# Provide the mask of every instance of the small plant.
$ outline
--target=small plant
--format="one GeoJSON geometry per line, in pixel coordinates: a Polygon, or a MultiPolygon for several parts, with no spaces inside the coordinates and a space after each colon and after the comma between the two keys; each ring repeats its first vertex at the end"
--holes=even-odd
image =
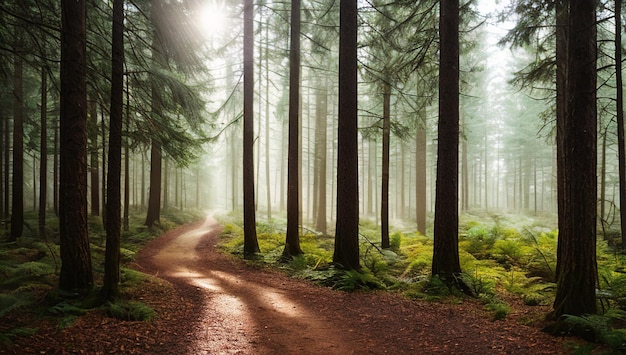
{"type": "Polygon", "coordinates": [[[117,301],[115,302],[107,302],[104,307],[108,315],[117,319],[129,321],[150,321],[155,315],[154,310],[142,302],[130,301],[117,301]]]}
{"type": "Polygon", "coordinates": [[[37,328],[20,327],[16,328],[10,330],[6,332],[0,332],[0,344],[5,345],[10,345],[13,339],[17,337],[25,337],[33,335],[37,333],[39,329],[37,328]]]}
{"type": "Polygon", "coordinates": [[[510,306],[504,302],[494,299],[493,301],[485,305],[485,308],[493,313],[493,320],[501,320],[507,317],[511,310],[510,306]]]}

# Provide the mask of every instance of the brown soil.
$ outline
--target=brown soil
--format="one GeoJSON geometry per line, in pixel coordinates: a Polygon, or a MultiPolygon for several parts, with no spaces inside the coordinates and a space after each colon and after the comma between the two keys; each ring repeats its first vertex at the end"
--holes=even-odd
{"type": "Polygon", "coordinates": [[[26,338],[19,338],[7,349],[0,348],[0,353],[25,354],[84,353],[185,354],[562,354],[571,353],[571,339],[553,337],[540,331],[541,324],[525,325],[520,323],[539,318],[547,309],[514,304],[515,310],[504,320],[494,322],[479,302],[467,301],[461,304],[445,304],[410,300],[387,292],[347,293],[313,285],[308,282],[291,278],[277,271],[248,265],[240,260],[215,250],[221,227],[211,217],[203,222],[185,226],[170,232],[155,240],[139,253],[135,268],[158,277],[145,283],[145,287],[134,295],[155,309],[159,316],[152,322],[125,322],[109,318],[99,310],[80,317],[72,327],[60,329],[53,322],[39,318],[25,319],[15,316],[0,320],[0,331],[7,328],[7,321],[16,324],[35,323],[40,329],[38,333],[26,338]]]}

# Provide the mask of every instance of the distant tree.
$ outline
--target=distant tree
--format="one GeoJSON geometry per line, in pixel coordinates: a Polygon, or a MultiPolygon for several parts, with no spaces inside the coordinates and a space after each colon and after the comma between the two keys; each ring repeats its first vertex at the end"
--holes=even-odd
{"type": "Polygon", "coordinates": [[[564,219],[560,226],[558,242],[556,275],[557,281],[557,292],[553,306],[555,318],[565,314],[577,315],[597,313],[596,290],[597,274],[596,255],[597,161],[596,84],[597,80],[596,57],[596,0],[570,2],[568,22],[569,30],[568,44],[567,93],[568,107],[562,135],[557,143],[562,146],[564,169],[559,179],[564,179],[564,203],[558,207],[565,207],[565,213],[560,214],[564,219]]]}
{"type": "Polygon", "coordinates": [[[86,83],[86,15],[85,0],[62,0],[61,5],[62,12],[61,17],[62,24],[61,33],[61,87],[60,110],[60,183],[59,210],[61,266],[59,287],[64,290],[87,289],[93,286],[92,267],[88,236],[87,214],[87,141],[86,120],[87,116],[86,83]]]}
{"type": "Polygon", "coordinates": [[[300,88],[300,0],[291,0],[290,59],[289,92],[289,126],[288,171],[287,208],[287,226],[285,246],[283,253],[283,257],[290,259],[294,256],[301,255],[302,251],[300,247],[299,232],[299,211],[300,207],[299,194],[299,151],[299,112],[300,88]]]}
{"type": "Polygon", "coordinates": [[[244,258],[251,258],[260,251],[257,238],[256,229],[255,200],[254,185],[254,157],[253,153],[254,137],[253,105],[254,89],[254,59],[253,55],[254,49],[254,15],[253,0],[244,0],[244,20],[243,24],[244,30],[243,48],[244,82],[243,125],[243,171],[244,235],[244,258]]]}
{"type": "Polygon", "coordinates": [[[39,186],[39,199],[38,222],[39,236],[46,241],[46,218],[47,196],[47,160],[48,156],[47,139],[47,113],[48,107],[47,103],[48,87],[48,68],[42,65],[41,76],[41,93],[40,124],[41,128],[40,141],[40,164],[39,169],[40,173],[39,186]]]}
{"type": "Polygon", "coordinates": [[[109,139],[109,147],[107,176],[106,233],[105,268],[102,296],[107,299],[117,296],[120,274],[119,264],[120,260],[121,216],[121,169],[122,147],[123,99],[124,75],[124,0],[113,0],[112,38],[112,51],[111,95],[110,112],[109,139]]]}
{"type": "MultiPolygon", "coordinates": [[[[620,206],[626,206],[626,145],[624,139],[624,119],[623,96],[622,61],[622,29],[621,16],[622,0],[615,0],[615,45],[616,87],[616,119],[618,127],[618,159],[619,181],[619,196],[620,206]]],[[[626,208],[620,207],[620,219],[622,242],[622,249],[626,251],[626,208]]]]}
{"type": "Polygon", "coordinates": [[[336,229],[333,261],[347,269],[360,269],[358,236],[359,230],[359,213],[358,174],[357,97],[357,0],[340,0],[339,77],[339,110],[337,144],[337,184],[341,189],[337,196],[336,229]]]}
{"type": "MultiPolygon", "coordinates": [[[[15,54],[14,59],[13,94],[14,99],[13,144],[13,160],[11,219],[11,228],[9,237],[9,241],[15,241],[22,236],[24,220],[24,101],[23,78],[23,71],[24,63],[21,54],[15,54]]],[[[17,46],[21,46],[20,42],[17,46]]]]}
{"type": "Polygon", "coordinates": [[[434,245],[432,267],[432,274],[447,278],[454,274],[461,273],[458,248],[458,180],[459,140],[459,0],[454,0],[440,1],[440,23],[439,27],[440,35],[439,112],[437,156],[437,170],[434,231],[434,245]]]}

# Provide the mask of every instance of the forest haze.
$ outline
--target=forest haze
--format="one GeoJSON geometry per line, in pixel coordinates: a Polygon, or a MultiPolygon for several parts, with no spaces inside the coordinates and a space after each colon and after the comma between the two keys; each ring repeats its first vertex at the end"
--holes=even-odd
{"type": "MultiPolygon", "coordinates": [[[[11,0],[0,3],[0,188],[0,209],[8,245],[27,236],[60,244],[61,265],[59,287],[63,290],[85,290],[94,286],[88,226],[94,217],[106,228],[106,252],[102,296],[108,300],[118,295],[121,231],[128,231],[130,215],[141,214],[145,227],[159,227],[162,211],[202,210],[229,211],[242,225],[242,255],[254,260],[268,243],[259,226],[270,225],[284,237],[280,261],[292,261],[308,252],[299,242],[307,234],[332,238],[332,268],[367,273],[373,271],[361,253],[371,245],[384,256],[405,234],[429,247],[427,274],[447,286],[473,294],[471,282],[459,276],[475,272],[466,269],[468,257],[493,257],[487,250],[510,233],[494,233],[476,238],[490,246],[480,249],[469,240],[474,216],[485,216],[499,228],[499,221],[514,215],[540,222],[506,241],[534,255],[538,250],[549,270],[539,283],[551,285],[552,316],[594,314],[605,305],[598,302],[597,240],[619,256],[626,245],[626,183],[621,70],[622,40],[621,1],[457,0],[430,1],[202,0],[11,0]],[[553,243],[547,252],[539,246],[546,237],[553,243]]],[[[522,268],[530,264],[512,258],[500,262],[522,268]]]]}

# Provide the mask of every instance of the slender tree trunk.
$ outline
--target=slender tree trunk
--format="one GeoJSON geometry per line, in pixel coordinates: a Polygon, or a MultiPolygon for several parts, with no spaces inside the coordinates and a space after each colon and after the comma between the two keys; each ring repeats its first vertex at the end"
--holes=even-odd
{"type": "Polygon", "coordinates": [[[615,0],[615,21],[616,25],[615,32],[615,44],[616,48],[615,52],[616,74],[616,110],[618,130],[618,148],[619,170],[619,188],[620,210],[620,219],[622,242],[622,249],[626,251],[626,150],[624,140],[624,120],[623,97],[622,64],[622,53],[621,36],[622,32],[621,25],[621,16],[622,0],[615,0]]]}
{"type": "Polygon", "coordinates": [[[56,216],[60,215],[59,214],[59,187],[60,189],[59,178],[60,173],[59,170],[59,130],[60,126],[58,117],[54,115],[53,122],[54,137],[53,148],[53,209],[56,216]]]}
{"type": "Polygon", "coordinates": [[[244,0],[244,44],[243,42],[244,76],[243,135],[243,167],[244,237],[244,257],[249,259],[260,251],[257,238],[256,227],[255,202],[254,179],[254,156],[253,152],[254,138],[254,119],[253,115],[254,81],[254,59],[253,55],[254,47],[254,15],[253,0],[244,0]]]}
{"type": "Polygon", "coordinates": [[[148,208],[145,225],[150,227],[159,222],[160,218],[161,202],[160,204],[161,196],[161,178],[162,162],[161,143],[154,139],[153,138],[151,146],[150,167],[149,181],[148,208]]]}
{"type": "Polygon", "coordinates": [[[299,117],[300,111],[299,98],[300,100],[300,0],[291,0],[290,63],[289,88],[289,126],[288,171],[287,208],[287,227],[285,245],[283,252],[283,257],[289,259],[302,253],[299,240],[299,213],[300,209],[299,182],[300,177],[299,170],[299,158],[300,148],[298,130],[299,132],[300,121],[299,117]]]}
{"type": "MultiPolygon", "coordinates": [[[[128,136],[125,141],[124,150],[124,155],[125,159],[124,166],[124,201],[123,224],[123,230],[128,232],[129,228],[129,219],[130,197],[130,160],[131,158],[129,148],[130,144],[128,136]]],[[[126,77],[126,116],[125,114],[126,122],[126,130],[127,134],[130,130],[129,128],[130,120],[130,98],[129,81],[126,77]]]]}
{"type": "Polygon", "coordinates": [[[461,272],[458,248],[458,166],[459,124],[459,0],[440,1],[440,59],[438,148],[434,235],[434,244],[432,268],[432,274],[440,276],[451,282],[451,275],[461,272]]]}
{"type": "Polygon", "coordinates": [[[416,213],[417,229],[422,235],[426,235],[426,221],[427,199],[426,195],[427,193],[427,186],[426,182],[427,172],[426,158],[427,154],[425,119],[423,111],[418,114],[420,114],[422,122],[418,128],[416,134],[416,213]]]}
{"type": "Polygon", "coordinates": [[[390,159],[390,85],[385,83],[383,95],[383,127],[382,131],[383,135],[382,140],[382,166],[381,199],[381,247],[386,249],[390,247],[389,240],[389,181],[390,159]]]}
{"type": "MultiPolygon", "coordinates": [[[[272,212],[271,181],[270,177],[271,173],[270,162],[270,133],[271,129],[270,120],[270,99],[265,99],[265,136],[266,140],[265,151],[265,166],[266,188],[267,210],[267,218],[270,222],[272,218],[272,212]]],[[[266,42],[265,49],[265,97],[270,98],[269,88],[270,84],[269,59],[269,44],[266,42]]],[[[269,26],[265,26],[265,36],[267,40],[269,37],[269,26]]]]}
{"type": "Polygon", "coordinates": [[[40,164],[39,168],[40,174],[39,176],[40,180],[39,186],[40,190],[39,197],[38,225],[39,229],[39,235],[44,241],[47,240],[46,231],[46,215],[47,193],[47,113],[47,68],[42,67],[41,78],[41,107],[40,124],[41,128],[40,141],[40,164]]]}
{"type": "Polygon", "coordinates": [[[89,109],[89,113],[91,120],[91,124],[89,132],[91,143],[91,148],[90,161],[91,165],[90,172],[91,184],[90,188],[91,194],[91,215],[96,216],[100,216],[100,194],[99,196],[100,189],[99,180],[98,135],[98,127],[97,104],[94,98],[93,100],[88,102],[89,109]]]}
{"type": "Polygon", "coordinates": [[[87,129],[86,124],[87,114],[86,85],[86,9],[84,0],[62,0],[61,62],[60,137],[60,184],[59,197],[60,253],[62,262],[59,280],[59,288],[63,290],[85,290],[93,287],[93,277],[87,225],[87,129]]]}
{"type": "Polygon", "coordinates": [[[360,270],[358,234],[359,228],[358,159],[357,103],[357,0],[340,0],[339,76],[339,103],[337,169],[337,186],[341,186],[341,193],[337,193],[337,213],[335,243],[333,261],[347,269],[360,270]]]}
{"type": "Polygon", "coordinates": [[[565,200],[565,219],[562,224],[564,228],[559,230],[557,257],[557,291],[553,307],[555,318],[565,314],[577,315],[597,313],[596,290],[597,276],[596,253],[597,164],[596,97],[597,78],[596,59],[596,0],[570,2],[569,19],[567,90],[568,106],[561,143],[564,154],[565,200]]]}
{"type": "Polygon", "coordinates": [[[106,180],[107,162],[106,153],[107,149],[106,140],[106,126],[104,118],[105,116],[104,108],[101,104],[101,116],[102,118],[101,123],[102,145],[102,154],[101,177],[101,185],[102,207],[102,222],[104,226],[106,223],[106,180]]]}
{"type": "Polygon", "coordinates": [[[23,81],[23,60],[16,55],[14,61],[14,76],[13,81],[14,87],[13,91],[14,97],[13,153],[12,199],[11,210],[11,228],[9,237],[9,241],[15,241],[22,236],[24,220],[24,154],[23,141],[24,129],[23,125],[24,119],[24,104],[23,81]]]}
{"type": "Polygon", "coordinates": [[[105,260],[102,296],[106,299],[113,299],[119,293],[120,269],[121,212],[121,171],[122,149],[123,103],[124,67],[124,45],[123,41],[124,31],[124,0],[113,0],[112,48],[111,98],[110,109],[109,148],[107,187],[107,200],[106,207],[107,211],[105,260]]]}
{"type": "Polygon", "coordinates": [[[324,83],[324,87],[320,87],[317,94],[316,107],[316,146],[317,156],[316,160],[318,167],[316,170],[316,175],[318,179],[317,188],[317,193],[316,230],[325,235],[327,234],[327,178],[326,180],[327,172],[327,91],[324,83]]]}
{"type": "MultiPolygon", "coordinates": [[[[149,184],[148,207],[145,224],[149,228],[160,221],[161,204],[162,174],[162,143],[156,138],[152,138],[151,145],[149,184]]],[[[163,52],[164,48],[161,30],[164,15],[162,0],[152,0],[152,6],[151,21],[154,25],[152,44],[152,59],[155,66],[159,68],[165,67],[167,60],[163,52]]],[[[153,114],[158,121],[162,118],[161,88],[154,77],[151,84],[151,105],[153,114]]]]}

